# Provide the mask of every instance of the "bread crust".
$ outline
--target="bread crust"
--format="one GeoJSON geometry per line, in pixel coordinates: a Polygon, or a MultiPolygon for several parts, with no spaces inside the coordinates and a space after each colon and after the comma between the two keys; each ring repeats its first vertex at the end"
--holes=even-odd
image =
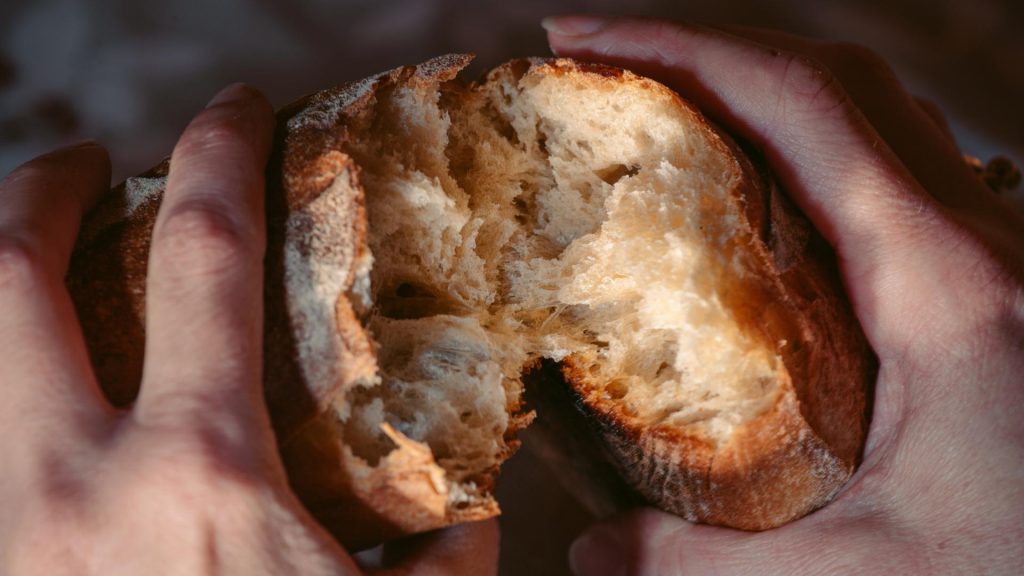
{"type": "MultiPolygon", "coordinates": [[[[400,535],[421,532],[456,523],[485,519],[501,513],[496,501],[489,497],[456,506],[451,503],[443,472],[426,445],[389,433],[396,448],[373,467],[347,447],[338,417],[346,412],[345,393],[355,385],[372,381],[377,369],[371,341],[359,321],[352,292],[358,274],[369,274],[364,191],[358,180],[359,169],[345,151],[354,125],[369,120],[378,92],[400,84],[432,89],[451,79],[472,60],[469,55],[448,55],[414,67],[399,68],[364,81],[321,92],[285,110],[281,118],[286,127],[281,149],[280,185],[291,211],[285,236],[285,288],[294,335],[296,318],[325,318],[332,307],[335,314],[333,327],[319,319],[308,322],[322,329],[321,337],[341,336],[333,341],[302,336],[296,338],[299,362],[308,372],[302,378],[319,403],[302,417],[280,417],[287,424],[278,430],[282,454],[295,490],[317,519],[348,547],[359,549],[400,535]],[[347,273],[343,283],[324,291],[323,269],[336,266],[335,275],[347,273]],[[338,247],[346,247],[353,259],[338,263],[338,247]],[[296,304],[306,306],[320,299],[320,312],[299,310],[296,304]],[[333,372],[323,373],[325,357],[335,358],[333,372]],[[339,212],[353,218],[351,223],[338,224],[339,212]],[[287,251],[293,246],[300,255],[287,262],[287,251]]],[[[272,395],[271,388],[285,380],[268,378],[268,403],[287,406],[292,391],[283,383],[280,395],[272,395]]],[[[513,433],[527,421],[517,417],[515,405],[507,434],[509,450],[500,459],[508,458],[516,447],[513,433]]],[[[482,479],[483,487],[493,486],[498,471],[486,471],[482,479]]]]}
{"type": "MultiPolygon", "coordinates": [[[[498,504],[490,497],[453,505],[441,470],[427,446],[386,430],[396,447],[373,467],[346,446],[341,422],[347,415],[346,392],[378,378],[374,342],[361,323],[363,289],[373,259],[367,247],[368,225],[359,168],[346,151],[355,127],[371,118],[379,91],[401,84],[433,89],[454,77],[472,58],[466,55],[450,55],[314,94],[282,108],[267,180],[268,244],[265,285],[264,388],[281,453],[294,491],[323,525],[351,550],[367,547],[393,537],[498,515],[498,504]]],[[[741,177],[734,193],[746,216],[744,245],[756,254],[766,280],[750,309],[767,309],[769,331],[800,336],[784,357],[789,376],[773,408],[740,430],[730,444],[715,450],[704,437],[668,429],[643,427],[598,393],[600,387],[568,358],[561,368],[582,412],[598,433],[609,457],[626,480],[650,502],[690,519],[750,529],[768,528],[802,515],[828,501],[852,472],[864,439],[866,393],[875,372],[871,354],[842,294],[829,249],[808,224],[716,127],[700,126],[735,162],[741,177]]],[[[150,235],[166,182],[167,161],[115,190],[86,218],[67,279],[101,384],[116,405],[128,406],[137,394],[143,356],[145,277],[150,235]]],[[[640,83],[647,89],[669,91],[659,84],[612,67],[561,60],[532,59],[505,64],[532,73],[577,75],[590,81],[640,83]]],[[[502,461],[516,450],[515,432],[531,419],[512,405],[502,461]]],[[[493,486],[497,467],[481,478],[484,489],[493,486]]],[[[680,106],[693,108],[673,94],[680,106]]]]}

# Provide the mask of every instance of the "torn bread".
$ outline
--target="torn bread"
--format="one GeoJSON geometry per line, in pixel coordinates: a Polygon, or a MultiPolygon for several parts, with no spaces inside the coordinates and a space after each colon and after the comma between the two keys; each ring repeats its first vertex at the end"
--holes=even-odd
{"type": "MultiPolygon", "coordinates": [[[[544,361],[557,363],[569,392],[615,469],[645,500],[688,519],[748,529],[767,529],[808,513],[830,500],[854,470],[866,431],[867,393],[874,376],[874,359],[842,294],[830,251],[805,221],[738,150],[692,107],[662,85],[617,69],[562,60],[513,60],[471,85],[454,79],[471,58],[456,54],[310,96],[282,110],[269,180],[264,385],[279,444],[294,490],[316,517],[346,545],[360,548],[391,537],[497,515],[493,490],[499,467],[516,449],[515,433],[532,419],[522,408],[522,374],[544,361]]],[[[167,166],[129,182],[88,217],[68,278],[99,377],[116,403],[131,402],[141,369],[145,256],[167,166]]]]}

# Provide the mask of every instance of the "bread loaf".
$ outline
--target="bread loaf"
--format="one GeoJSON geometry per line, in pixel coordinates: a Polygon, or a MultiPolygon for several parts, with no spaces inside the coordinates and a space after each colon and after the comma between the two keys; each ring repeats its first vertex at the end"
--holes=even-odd
{"type": "MultiPolygon", "coordinates": [[[[268,234],[264,387],[291,485],[313,514],[347,546],[358,548],[400,535],[497,515],[493,491],[500,464],[516,450],[515,433],[533,418],[522,406],[522,374],[543,362],[554,363],[579,411],[585,416],[611,465],[645,500],[688,519],[748,529],[767,529],[806,514],[829,501],[854,470],[864,439],[874,360],[840,288],[829,248],[737,146],[668,88],[619,69],[564,60],[513,60],[469,85],[454,78],[471,58],[455,54],[316,94],[282,110],[268,181],[268,234]]],[[[145,255],[166,172],[166,165],[128,182],[87,218],[68,279],[99,377],[116,403],[130,403],[141,373],[145,255]]]]}

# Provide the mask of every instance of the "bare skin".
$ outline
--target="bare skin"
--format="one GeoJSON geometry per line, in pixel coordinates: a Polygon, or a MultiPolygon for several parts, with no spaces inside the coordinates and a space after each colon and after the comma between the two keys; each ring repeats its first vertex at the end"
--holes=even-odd
{"type": "MultiPolygon", "coordinates": [[[[237,84],[222,91],[189,125],[174,150],[166,195],[154,231],[147,284],[145,369],[139,399],[129,411],[115,411],[103,396],[92,373],[82,336],[63,280],[81,216],[109,186],[109,159],[101,147],[92,143],[61,150],[30,161],[0,182],[0,462],[0,575],[179,574],[360,574],[357,563],[312,519],[289,490],[277,452],[261,390],[263,217],[263,173],[270,146],[273,121],[270,103],[252,89],[237,84]]],[[[496,572],[498,532],[493,520],[417,537],[386,549],[387,566],[380,574],[487,574],[496,572]]]]}
{"type": "Polygon", "coordinates": [[[598,524],[583,535],[570,550],[573,569],[580,574],[864,574],[1015,573],[1024,563],[1024,327],[1024,219],[993,193],[968,169],[940,114],[910,96],[883,61],[862,47],[816,42],[776,32],[736,28],[726,31],[661,21],[570,16],[545,20],[552,49],[559,55],[619,65],[658,79],[693,101],[731,131],[759,147],[790,194],[837,251],[846,288],[880,363],[873,418],[861,468],[833,503],[807,517],[769,532],[749,533],[693,524],[654,510],[639,511],[598,524]]]}

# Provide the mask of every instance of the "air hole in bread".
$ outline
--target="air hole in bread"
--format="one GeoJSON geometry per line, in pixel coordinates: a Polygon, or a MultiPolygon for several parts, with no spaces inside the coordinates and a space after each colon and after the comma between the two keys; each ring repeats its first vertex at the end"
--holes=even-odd
{"type": "Polygon", "coordinates": [[[624,380],[620,379],[616,379],[611,381],[606,385],[605,389],[609,397],[614,400],[619,400],[626,396],[629,390],[629,384],[624,380]]]}
{"type": "Polygon", "coordinates": [[[415,319],[441,315],[458,315],[467,313],[465,309],[460,308],[458,304],[443,293],[424,284],[413,281],[402,281],[387,284],[378,291],[375,299],[376,307],[376,313],[387,318],[400,319],[415,319]]]}
{"type": "Polygon", "coordinates": [[[607,184],[613,186],[620,180],[627,177],[636,175],[639,171],[639,166],[627,166],[623,164],[615,164],[595,172],[599,178],[607,184]]]}

